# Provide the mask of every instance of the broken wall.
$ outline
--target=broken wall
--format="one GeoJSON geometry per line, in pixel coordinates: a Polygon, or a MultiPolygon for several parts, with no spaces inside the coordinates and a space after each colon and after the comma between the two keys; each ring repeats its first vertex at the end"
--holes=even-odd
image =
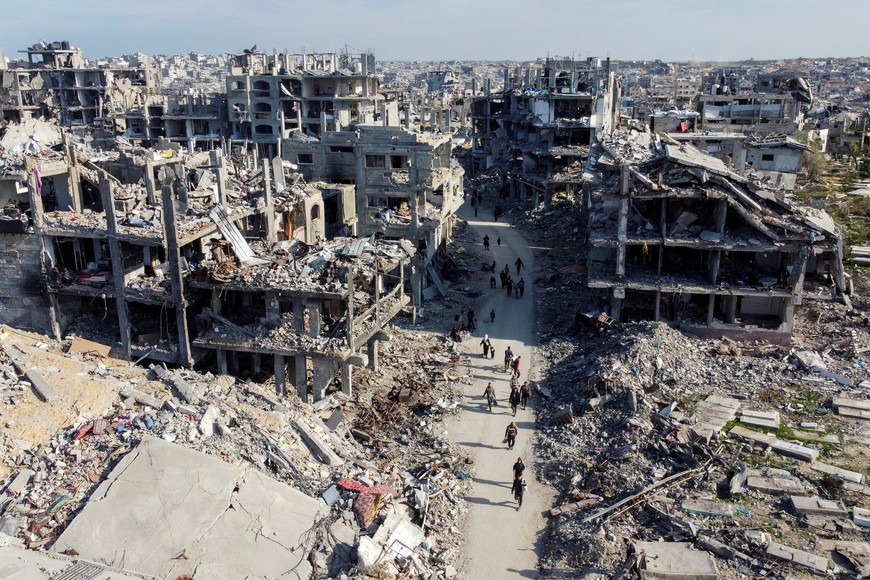
{"type": "Polygon", "coordinates": [[[41,248],[39,237],[35,235],[25,235],[5,234],[0,237],[0,322],[15,328],[30,329],[46,334],[51,334],[51,326],[48,299],[42,291],[44,286],[40,266],[40,256],[41,248]]]}

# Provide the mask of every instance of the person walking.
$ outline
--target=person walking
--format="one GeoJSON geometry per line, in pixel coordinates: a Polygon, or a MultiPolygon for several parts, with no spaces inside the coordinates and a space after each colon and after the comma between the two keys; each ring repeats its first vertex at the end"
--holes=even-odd
{"type": "Polygon", "coordinates": [[[467,328],[469,332],[474,332],[476,328],[475,317],[475,312],[471,309],[469,309],[466,315],[467,317],[467,328]]]}
{"type": "Polygon", "coordinates": [[[497,404],[496,396],[494,388],[491,382],[489,382],[484,392],[483,396],[486,400],[488,405],[488,409],[491,413],[493,404],[497,404]]]}
{"type": "Polygon", "coordinates": [[[525,410],[528,402],[531,397],[531,388],[528,382],[529,381],[525,381],[520,388],[520,393],[521,399],[522,409],[525,410]]]}
{"type": "Polygon", "coordinates": [[[491,266],[490,267],[490,271],[494,274],[496,267],[496,262],[494,259],[493,262],[491,266]]]}
{"type": "Polygon", "coordinates": [[[505,289],[507,283],[508,275],[503,270],[500,274],[501,285],[503,289],[504,287],[505,289]]]}
{"type": "Polygon", "coordinates": [[[516,500],[518,504],[516,510],[518,511],[522,504],[524,493],[526,489],[526,484],[524,478],[521,476],[513,481],[511,491],[515,500],[516,500]]]}
{"type": "Polygon", "coordinates": [[[514,286],[514,297],[517,299],[519,299],[520,295],[520,291],[519,286],[520,285],[516,284],[514,286]]]}
{"type": "Polygon", "coordinates": [[[483,356],[484,358],[488,358],[489,350],[489,338],[487,333],[481,341],[480,344],[482,346],[483,356]]]}
{"type": "Polygon", "coordinates": [[[507,372],[513,360],[514,356],[510,346],[508,346],[504,354],[504,371],[507,372]]]}
{"type": "Polygon", "coordinates": [[[495,317],[496,314],[494,309],[491,309],[490,315],[491,323],[494,323],[495,317]]]}
{"type": "Polygon", "coordinates": [[[490,286],[492,289],[496,288],[496,280],[494,276],[491,276],[490,281],[490,286]]]}
{"type": "Polygon", "coordinates": [[[486,251],[487,250],[488,252],[490,244],[490,239],[488,235],[485,235],[483,239],[483,245],[486,251]]]}
{"type": "Polygon", "coordinates": [[[500,246],[501,244],[501,240],[500,236],[498,237],[497,238],[497,245],[500,246]]]}
{"type": "Polygon", "coordinates": [[[517,461],[513,465],[512,470],[513,468],[513,476],[515,480],[522,478],[525,467],[524,463],[521,457],[518,457],[517,461]]]}
{"type": "Polygon", "coordinates": [[[506,289],[508,298],[511,294],[513,290],[513,283],[512,278],[508,275],[505,287],[506,289]]]}
{"type": "Polygon", "coordinates": [[[519,406],[521,399],[519,389],[515,387],[511,391],[509,397],[509,403],[512,411],[512,415],[515,416],[518,405],[519,406]]]}
{"type": "Polygon", "coordinates": [[[489,343],[490,359],[494,359],[495,355],[495,350],[490,340],[487,340],[488,345],[489,343]]]}
{"type": "Polygon", "coordinates": [[[518,378],[521,374],[520,369],[520,357],[518,354],[513,360],[511,364],[512,371],[514,376],[518,378]]]}
{"type": "Polygon", "coordinates": [[[524,265],[520,257],[518,257],[515,263],[517,275],[519,275],[522,267],[524,265]]]}
{"type": "Polygon", "coordinates": [[[518,430],[513,420],[506,428],[504,440],[507,444],[507,449],[512,450],[514,446],[518,430]]]}
{"type": "Polygon", "coordinates": [[[517,284],[517,288],[519,293],[519,297],[522,298],[524,294],[524,290],[525,284],[523,277],[522,279],[521,277],[517,284]]]}

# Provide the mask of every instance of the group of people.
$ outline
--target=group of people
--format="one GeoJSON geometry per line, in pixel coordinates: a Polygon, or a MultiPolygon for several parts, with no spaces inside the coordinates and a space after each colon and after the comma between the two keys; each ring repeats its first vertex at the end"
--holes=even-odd
{"type": "MultiPolygon", "coordinates": [[[[506,264],[500,275],[502,288],[506,290],[508,297],[512,294],[517,298],[521,298],[524,294],[525,282],[521,276],[516,282],[510,274],[509,266],[506,264]]],[[[516,265],[518,277],[523,264],[521,259],[517,257],[516,265]]],[[[490,278],[490,284],[491,288],[495,288],[496,282],[494,276],[490,278]]]]}
{"type": "Polygon", "coordinates": [[[460,333],[463,332],[473,332],[476,328],[475,313],[472,309],[468,309],[468,311],[462,311],[458,314],[454,316],[454,322],[450,337],[456,342],[461,342],[460,333]]]}

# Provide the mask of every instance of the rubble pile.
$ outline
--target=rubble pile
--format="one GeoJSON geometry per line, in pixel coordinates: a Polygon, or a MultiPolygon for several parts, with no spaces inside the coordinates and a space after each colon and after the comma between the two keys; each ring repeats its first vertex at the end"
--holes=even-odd
{"type": "MultiPolygon", "coordinates": [[[[83,415],[39,446],[2,435],[3,460],[12,471],[0,487],[4,493],[0,506],[0,533],[19,538],[28,549],[48,549],[82,508],[112,468],[147,435],[193,449],[235,465],[249,465],[324,502],[325,514],[305,540],[310,560],[320,576],[367,575],[380,578],[442,574],[459,558],[461,519],[467,510],[463,498],[470,487],[473,467],[446,437],[442,419],[459,407],[456,386],[471,379],[457,370],[457,355],[440,334],[392,328],[393,340],[384,344],[379,370],[359,369],[358,388],[350,399],[338,391],[312,405],[293,399],[278,399],[269,385],[154,365],[149,369],[107,366],[101,359],[90,358],[91,375],[102,380],[115,381],[118,396],[110,407],[93,416],[83,415]]],[[[12,390],[20,381],[11,362],[2,357],[0,367],[12,390]]],[[[55,351],[61,344],[47,343],[43,347],[55,351]]],[[[12,395],[4,389],[4,402],[8,401],[12,395]]]]}

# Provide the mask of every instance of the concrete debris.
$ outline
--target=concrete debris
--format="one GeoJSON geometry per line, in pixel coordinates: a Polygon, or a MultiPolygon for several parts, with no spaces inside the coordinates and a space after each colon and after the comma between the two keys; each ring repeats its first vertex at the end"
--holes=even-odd
{"type": "Polygon", "coordinates": [[[823,557],[778,543],[772,542],[766,548],[766,555],[777,560],[784,561],[802,568],[807,569],[820,574],[826,574],[828,567],[828,560],[823,557]]]}

